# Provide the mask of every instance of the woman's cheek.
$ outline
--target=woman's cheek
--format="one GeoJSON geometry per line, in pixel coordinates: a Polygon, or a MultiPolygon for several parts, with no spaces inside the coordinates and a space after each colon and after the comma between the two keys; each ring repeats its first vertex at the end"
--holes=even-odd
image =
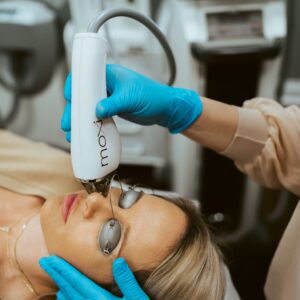
{"type": "Polygon", "coordinates": [[[79,269],[90,278],[99,283],[107,284],[112,282],[112,262],[111,258],[103,255],[98,246],[98,233],[99,227],[95,228],[93,226],[89,227],[84,227],[86,228],[79,227],[76,232],[68,237],[72,236],[74,238],[68,242],[64,250],[64,254],[67,260],[77,268],[79,269]]]}
{"type": "Polygon", "coordinates": [[[93,220],[89,221],[82,219],[80,210],[76,210],[66,224],[61,219],[61,214],[60,207],[61,199],[57,197],[57,199],[50,199],[44,205],[41,210],[41,224],[47,249],[50,255],[56,255],[66,260],[76,268],[93,280],[101,284],[109,284],[113,281],[112,272],[112,258],[103,255],[98,246],[98,237],[101,226],[101,220],[93,220]]]}
{"type": "Polygon", "coordinates": [[[72,241],[66,242],[63,248],[64,249],[60,249],[58,255],[66,260],[76,268],[93,280],[101,284],[108,284],[112,282],[112,260],[110,257],[106,257],[95,247],[90,243],[90,239],[84,237],[81,239],[76,239],[76,242],[72,241]]]}

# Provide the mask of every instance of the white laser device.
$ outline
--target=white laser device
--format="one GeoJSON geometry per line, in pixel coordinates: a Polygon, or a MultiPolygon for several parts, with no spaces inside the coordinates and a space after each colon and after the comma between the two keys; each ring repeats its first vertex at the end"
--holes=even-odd
{"type": "Polygon", "coordinates": [[[74,39],[72,58],[72,109],[71,113],[72,121],[71,146],[71,153],[73,169],[75,177],[79,179],[89,193],[96,191],[105,193],[106,188],[110,181],[110,175],[118,168],[121,157],[121,143],[119,134],[116,126],[112,118],[103,120],[96,119],[96,106],[98,102],[107,97],[106,88],[106,62],[107,48],[106,41],[99,34],[88,32],[77,34],[74,39]]]}
{"type": "Polygon", "coordinates": [[[92,21],[86,33],[80,33],[74,36],[72,59],[72,104],[71,117],[72,121],[71,146],[71,154],[73,170],[75,177],[80,180],[88,193],[99,192],[106,196],[108,192],[112,176],[120,164],[121,156],[121,140],[116,126],[112,118],[103,120],[96,119],[96,106],[98,102],[107,97],[106,88],[106,67],[107,45],[105,40],[97,33],[101,26],[108,20],[114,17],[125,16],[136,20],[144,24],[159,40],[167,55],[171,73],[169,84],[173,83],[175,78],[176,70],[175,60],[171,49],[163,34],[151,19],[137,12],[126,9],[116,9],[106,11],[92,21]]]}

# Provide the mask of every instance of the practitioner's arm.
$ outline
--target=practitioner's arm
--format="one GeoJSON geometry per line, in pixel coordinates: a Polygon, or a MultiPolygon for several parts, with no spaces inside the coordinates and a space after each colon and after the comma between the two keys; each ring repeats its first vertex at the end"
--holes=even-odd
{"type": "MultiPolygon", "coordinates": [[[[299,195],[299,159],[300,109],[296,106],[285,108],[274,100],[259,98],[245,103],[243,109],[201,97],[195,91],[165,86],[135,72],[117,65],[107,65],[107,88],[110,94],[108,98],[100,101],[95,109],[98,117],[103,118],[110,117],[117,114],[126,119],[143,125],[157,124],[168,128],[171,133],[182,133],[199,143],[233,159],[241,170],[257,181],[269,187],[278,187],[283,186],[299,195]]],[[[65,130],[70,131],[70,102],[68,102],[62,122],[62,126],[65,130]]],[[[71,98],[70,80],[66,83],[65,92],[69,101],[71,98]]]]}
{"type": "MultiPolygon", "coordinates": [[[[95,109],[96,117],[103,118],[107,118],[118,114],[125,119],[143,125],[159,125],[168,128],[171,133],[178,133],[183,131],[196,121],[202,111],[202,102],[199,95],[195,91],[184,89],[171,87],[161,84],[133,71],[118,65],[107,65],[106,71],[107,87],[109,97],[100,101],[95,109]]],[[[71,121],[71,74],[66,79],[64,94],[67,101],[61,123],[61,127],[66,133],[67,140],[70,141],[71,121]]]]}
{"type": "Polygon", "coordinates": [[[234,106],[212,100],[207,98],[201,97],[203,104],[203,111],[200,117],[188,128],[184,131],[182,133],[191,139],[198,143],[202,145],[218,152],[224,151],[228,146],[233,139],[238,127],[239,119],[239,115],[238,108],[234,106]]]}
{"type": "Polygon", "coordinates": [[[245,102],[242,108],[231,106],[208,99],[202,98],[204,108],[201,117],[182,133],[201,144],[214,150],[234,160],[237,167],[244,173],[250,177],[255,181],[270,188],[285,188],[295,194],[300,196],[300,158],[299,154],[300,122],[300,108],[297,106],[284,107],[277,101],[265,98],[256,98],[245,102]]]}
{"type": "MultiPolygon", "coordinates": [[[[96,113],[99,118],[104,118],[113,116],[117,114],[122,117],[130,121],[143,125],[151,125],[156,124],[168,128],[171,133],[177,133],[181,132],[201,144],[217,151],[223,151],[232,139],[238,126],[238,112],[236,107],[201,97],[194,91],[186,89],[176,88],[163,85],[135,72],[117,65],[107,65],[107,88],[110,96],[97,104],[96,113]]],[[[69,75],[66,81],[65,88],[65,97],[67,101],[61,124],[63,130],[67,132],[67,139],[70,140],[71,120],[71,76],[69,75]]]]}

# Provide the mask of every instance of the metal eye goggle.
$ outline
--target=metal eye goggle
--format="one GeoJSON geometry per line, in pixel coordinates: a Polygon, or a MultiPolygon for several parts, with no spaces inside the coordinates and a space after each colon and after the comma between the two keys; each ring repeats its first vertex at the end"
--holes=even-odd
{"type": "MultiPolygon", "coordinates": [[[[109,256],[117,246],[121,238],[122,230],[121,226],[119,222],[115,217],[111,197],[111,187],[110,185],[109,194],[109,199],[112,211],[113,218],[111,219],[103,226],[98,239],[98,243],[101,251],[104,255],[109,256]]],[[[137,186],[129,187],[128,191],[124,191],[121,182],[120,183],[122,192],[119,199],[119,206],[124,209],[128,209],[134,205],[142,196],[144,193],[141,191],[137,191],[133,189],[137,186]]],[[[113,180],[115,176],[111,179],[113,180]]]]}

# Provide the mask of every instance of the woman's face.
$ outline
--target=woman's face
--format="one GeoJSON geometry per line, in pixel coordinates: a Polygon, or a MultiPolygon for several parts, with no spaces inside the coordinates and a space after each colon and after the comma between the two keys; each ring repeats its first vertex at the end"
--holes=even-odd
{"type": "Polygon", "coordinates": [[[141,270],[148,270],[157,266],[162,260],[168,256],[184,232],[187,225],[187,221],[185,213],[173,203],[152,195],[143,194],[130,208],[124,209],[119,207],[119,201],[121,193],[121,189],[111,189],[110,195],[106,198],[96,192],[89,195],[83,191],[77,193],[77,200],[66,218],[66,197],[57,197],[47,200],[41,211],[41,222],[46,243],[49,253],[63,258],[95,281],[103,284],[112,283],[112,258],[124,257],[134,271],[141,270]],[[115,218],[121,226],[121,235],[111,254],[107,256],[99,249],[99,236],[103,229],[113,217],[112,208],[110,202],[110,196],[115,218]]]}

